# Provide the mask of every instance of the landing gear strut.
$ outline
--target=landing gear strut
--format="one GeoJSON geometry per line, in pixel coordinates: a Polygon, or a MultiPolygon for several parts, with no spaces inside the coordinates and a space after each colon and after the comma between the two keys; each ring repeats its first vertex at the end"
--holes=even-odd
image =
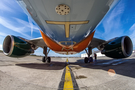
{"type": "Polygon", "coordinates": [[[88,57],[85,57],[84,59],[84,63],[88,63],[93,62],[93,58],[89,56],[93,53],[92,52],[92,48],[90,47],[89,46],[87,51],[85,48],[86,54],[87,52],[88,57]]]}
{"type": "Polygon", "coordinates": [[[51,57],[49,57],[47,56],[50,50],[49,48],[47,51],[47,47],[44,47],[43,52],[44,55],[46,55],[42,58],[42,62],[45,62],[50,63],[51,61],[51,57]]]}

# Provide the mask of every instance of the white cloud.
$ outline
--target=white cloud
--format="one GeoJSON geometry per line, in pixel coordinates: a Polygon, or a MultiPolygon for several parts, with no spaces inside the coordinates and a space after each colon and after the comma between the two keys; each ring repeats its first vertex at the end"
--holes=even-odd
{"type": "Polygon", "coordinates": [[[24,33],[24,30],[25,26],[21,27],[17,26],[19,27],[12,25],[13,22],[5,18],[0,16],[0,24],[7,28],[11,30],[19,33],[27,37],[28,38],[32,38],[30,36],[24,33]]]}
{"type": "Polygon", "coordinates": [[[133,31],[135,30],[135,24],[133,24],[130,28],[130,29],[128,30],[133,31]]]}
{"type": "Polygon", "coordinates": [[[25,31],[26,32],[31,31],[31,38],[34,31],[35,32],[39,32],[39,30],[38,26],[34,25],[32,22],[32,21],[28,15],[28,18],[29,22],[27,22],[23,20],[18,18],[14,18],[18,23],[19,25],[24,26],[25,26],[24,32],[25,31]]]}
{"type": "Polygon", "coordinates": [[[131,32],[130,36],[133,40],[134,38],[134,43],[135,41],[135,24],[133,24],[129,30],[131,32]]]}
{"type": "Polygon", "coordinates": [[[6,11],[13,12],[13,10],[3,2],[5,1],[3,0],[1,1],[0,2],[0,10],[2,11],[6,11]]]}
{"type": "Polygon", "coordinates": [[[3,37],[7,36],[7,34],[2,32],[0,32],[0,36],[5,36],[3,37]]]}
{"type": "Polygon", "coordinates": [[[0,50],[2,50],[2,44],[0,44],[0,50]]]}
{"type": "Polygon", "coordinates": [[[133,24],[129,30],[131,33],[129,36],[132,40],[134,46],[135,44],[135,24],[133,24]]]}
{"type": "Polygon", "coordinates": [[[104,33],[102,33],[102,36],[107,36],[103,38],[106,38],[104,39],[112,38],[117,36],[121,36],[123,33],[122,24],[121,20],[121,16],[123,15],[125,7],[125,4],[121,3],[120,2],[118,6],[115,6],[117,7],[113,9],[115,10],[113,10],[109,13],[108,14],[104,19],[103,24],[104,29],[104,33]]]}
{"type": "Polygon", "coordinates": [[[39,30],[39,28],[35,25],[32,24],[32,22],[27,22],[23,20],[18,18],[13,18],[20,24],[25,25],[25,27],[31,28],[30,24],[34,25],[33,26],[33,29],[36,30],[40,31],[39,30]]]}
{"type": "Polygon", "coordinates": [[[129,35],[132,37],[135,37],[135,24],[133,24],[129,30],[131,32],[133,33],[129,35]]]}

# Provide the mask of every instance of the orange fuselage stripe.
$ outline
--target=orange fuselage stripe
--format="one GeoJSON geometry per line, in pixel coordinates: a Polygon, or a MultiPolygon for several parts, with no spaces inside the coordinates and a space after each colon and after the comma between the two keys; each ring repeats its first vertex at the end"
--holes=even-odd
{"type": "Polygon", "coordinates": [[[46,45],[51,49],[55,51],[59,51],[63,48],[61,46],[54,41],[52,40],[47,36],[40,30],[40,32],[46,45]]]}
{"type": "Polygon", "coordinates": [[[91,41],[95,32],[95,31],[92,33],[90,35],[80,42],[74,45],[70,46],[62,45],[57,43],[51,39],[40,30],[40,32],[42,36],[44,41],[48,47],[54,51],[58,51],[58,52],[62,51],[67,52],[72,51],[76,52],[80,52],[86,48],[87,48],[87,47],[91,41]]]}
{"type": "Polygon", "coordinates": [[[94,35],[95,31],[90,34],[90,35],[80,42],[74,45],[73,49],[75,50],[73,51],[79,52],[83,50],[88,47],[88,46],[92,39],[94,35]]]}

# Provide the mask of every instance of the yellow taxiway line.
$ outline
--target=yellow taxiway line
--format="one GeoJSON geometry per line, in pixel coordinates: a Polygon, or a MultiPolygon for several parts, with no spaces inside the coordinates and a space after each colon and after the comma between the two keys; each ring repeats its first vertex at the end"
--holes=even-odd
{"type": "MultiPolygon", "coordinates": [[[[73,88],[73,84],[71,75],[69,67],[69,65],[67,65],[66,68],[65,76],[64,89],[62,90],[75,90],[73,88]]],[[[66,61],[68,64],[68,59],[66,61]]]]}

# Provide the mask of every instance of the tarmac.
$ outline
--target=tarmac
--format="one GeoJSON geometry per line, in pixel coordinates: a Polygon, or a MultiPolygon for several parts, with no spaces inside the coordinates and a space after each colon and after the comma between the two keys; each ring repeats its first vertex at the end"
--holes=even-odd
{"type": "Polygon", "coordinates": [[[98,57],[96,63],[89,63],[85,64],[83,60],[85,58],[68,58],[68,63],[67,62],[67,58],[51,58],[52,63],[42,63],[42,57],[30,56],[29,56],[22,58],[13,58],[5,56],[3,53],[0,53],[0,90],[134,90],[135,88],[135,53],[132,54],[129,58],[121,59],[113,59],[106,57],[98,57]],[[65,79],[66,77],[66,73],[68,70],[72,78],[73,88],[63,88],[65,87],[65,83],[66,81],[68,82],[69,81],[65,79]],[[69,69],[69,70],[66,69],[68,64],[69,69]]]}

